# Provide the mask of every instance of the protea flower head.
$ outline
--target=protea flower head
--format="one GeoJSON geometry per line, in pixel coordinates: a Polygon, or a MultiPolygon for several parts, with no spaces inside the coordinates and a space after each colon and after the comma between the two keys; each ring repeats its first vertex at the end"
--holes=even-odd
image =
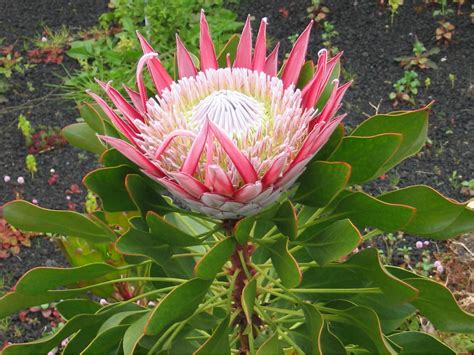
{"type": "Polygon", "coordinates": [[[117,109],[113,111],[104,100],[95,94],[90,93],[126,139],[102,136],[101,138],[138,165],[144,173],[167,188],[175,198],[180,199],[192,209],[209,216],[221,219],[235,219],[254,214],[276,201],[282,193],[288,190],[304,170],[306,165],[324,144],[345,115],[334,116],[350,83],[341,86],[334,79],[332,92],[323,109],[318,112],[315,107],[341,55],[329,58],[326,49],[320,50],[314,75],[300,91],[296,86],[306,55],[312,23],[310,23],[295,43],[283,68],[278,76],[278,43],[268,57],[266,51],[266,18],[262,19],[253,49],[250,19],[245,22],[233,62],[228,54],[225,67],[219,67],[214,47],[203,11],[200,25],[200,64],[198,69],[190,54],[177,35],[177,58],[178,80],[174,81],[164,68],[157,54],[145,39],[138,35],[144,53],[137,65],[136,79],[138,91],[125,88],[130,97],[130,104],[110,84],[100,83],[117,109]],[[146,65],[156,90],[155,97],[148,98],[142,74],[146,65]]]}

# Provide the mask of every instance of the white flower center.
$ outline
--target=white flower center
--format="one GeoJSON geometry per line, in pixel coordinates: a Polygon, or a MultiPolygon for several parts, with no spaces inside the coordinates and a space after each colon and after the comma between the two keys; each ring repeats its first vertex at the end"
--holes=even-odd
{"type": "Polygon", "coordinates": [[[207,118],[222,129],[230,136],[234,135],[241,136],[247,133],[251,129],[260,127],[264,112],[264,105],[253,98],[240,92],[229,90],[221,90],[213,93],[202,100],[192,109],[192,119],[201,126],[207,118]]]}

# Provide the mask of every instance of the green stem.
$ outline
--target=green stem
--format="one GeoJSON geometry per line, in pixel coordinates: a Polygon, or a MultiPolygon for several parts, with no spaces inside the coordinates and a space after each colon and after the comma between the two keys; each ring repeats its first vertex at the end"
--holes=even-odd
{"type": "Polygon", "coordinates": [[[379,229],[374,229],[363,236],[363,240],[365,241],[371,238],[381,234],[383,233],[383,231],[379,229]]]}
{"type": "Polygon", "coordinates": [[[334,293],[338,294],[351,293],[372,294],[373,293],[378,294],[383,293],[381,289],[377,287],[373,287],[375,288],[347,288],[325,289],[321,288],[313,289],[306,289],[302,288],[294,289],[289,289],[289,291],[296,293],[318,294],[322,293],[323,294],[329,293],[330,294],[334,293]]]}

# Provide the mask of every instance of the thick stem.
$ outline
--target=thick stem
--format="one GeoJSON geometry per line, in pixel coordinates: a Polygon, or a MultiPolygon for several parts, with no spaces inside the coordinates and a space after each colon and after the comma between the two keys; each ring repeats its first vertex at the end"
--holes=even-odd
{"type": "Polygon", "coordinates": [[[242,308],[242,296],[243,290],[248,280],[248,278],[245,272],[245,266],[250,273],[250,269],[249,260],[250,262],[249,244],[245,243],[244,245],[237,245],[231,257],[231,262],[232,266],[230,270],[231,274],[237,274],[232,295],[232,302],[233,308],[239,311],[238,315],[234,321],[234,326],[238,327],[240,342],[240,346],[239,353],[243,355],[248,353],[249,349],[249,342],[248,335],[244,333],[248,325],[248,323],[242,308]],[[241,256],[238,254],[241,254],[246,265],[242,264],[241,256]]]}

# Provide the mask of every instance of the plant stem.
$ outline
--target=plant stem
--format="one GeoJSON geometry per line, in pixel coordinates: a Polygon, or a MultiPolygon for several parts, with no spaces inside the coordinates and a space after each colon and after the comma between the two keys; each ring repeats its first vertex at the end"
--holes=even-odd
{"type": "MultiPolygon", "coordinates": [[[[238,330],[239,344],[240,342],[239,354],[243,355],[248,354],[253,347],[253,328],[255,324],[260,322],[259,318],[255,316],[250,325],[243,311],[242,300],[242,295],[244,288],[250,279],[255,275],[255,270],[251,267],[250,257],[255,247],[247,242],[243,244],[237,244],[233,253],[230,258],[231,266],[228,272],[235,278],[234,287],[231,295],[232,301],[232,307],[236,312],[236,316],[232,323],[238,330]],[[250,327],[251,331],[245,331],[250,327]]],[[[233,233],[234,225],[230,220],[223,224],[227,227],[227,235],[231,235],[233,233]]]]}

